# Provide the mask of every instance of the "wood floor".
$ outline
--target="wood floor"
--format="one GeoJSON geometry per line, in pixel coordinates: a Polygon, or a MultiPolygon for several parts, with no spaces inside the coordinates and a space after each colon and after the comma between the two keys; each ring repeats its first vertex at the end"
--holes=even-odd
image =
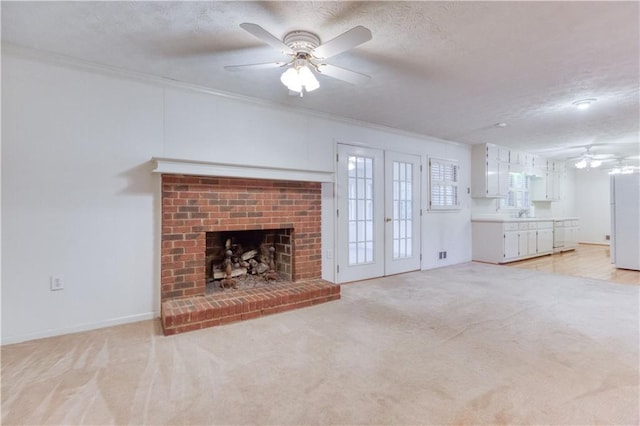
{"type": "Polygon", "coordinates": [[[526,269],[531,269],[568,275],[599,279],[620,283],[640,285],[640,271],[635,271],[616,268],[610,261],[610,251],[609,246],[603,245],[580,244],[576,250],[547,256],[509,263],[508,266],[526,269]]]}

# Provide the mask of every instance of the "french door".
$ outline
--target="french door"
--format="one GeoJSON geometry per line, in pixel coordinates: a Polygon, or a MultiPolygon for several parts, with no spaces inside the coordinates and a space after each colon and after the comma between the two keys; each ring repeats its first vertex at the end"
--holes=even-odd
{"type": "Polygon", "coordinates": [[[338,149],[338,183],[337,187],[338,215],[337,221],[338,235],[337,241],[338,263],[337,282],[347,282],[420,269],[420,160],[418,156],[339,144],[338,149]]]}

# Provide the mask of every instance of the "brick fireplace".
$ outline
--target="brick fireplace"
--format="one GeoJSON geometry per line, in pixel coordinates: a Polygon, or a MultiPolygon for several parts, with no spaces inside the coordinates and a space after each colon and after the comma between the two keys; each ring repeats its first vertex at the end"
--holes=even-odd
{"type": "Polygon", "coordinates": [[[162,217],[161,284],[162,319],[165,334],[172,334],[315,304],[339,298],[339,286],[321,280],[321,192],[319,183],[252,179],[204,177],[162,174],[162,217]],[[252,290],[230,290],[218,295],[205,295],[205,267],[207,236],[215,232],[287,229],[291,240],[291,266],[289,272],[290,281],[252,290]]]}

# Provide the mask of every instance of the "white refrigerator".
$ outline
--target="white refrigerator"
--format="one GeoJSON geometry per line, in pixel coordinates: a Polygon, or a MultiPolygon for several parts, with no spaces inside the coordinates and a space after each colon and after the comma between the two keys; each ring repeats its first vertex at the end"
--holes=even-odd
{"type": "Polygon", "coordinates": [[[619,174],[611,176],[611,240],[611,260],[617,268],[640,270],[640,172],[631,174],[619,174]]]}

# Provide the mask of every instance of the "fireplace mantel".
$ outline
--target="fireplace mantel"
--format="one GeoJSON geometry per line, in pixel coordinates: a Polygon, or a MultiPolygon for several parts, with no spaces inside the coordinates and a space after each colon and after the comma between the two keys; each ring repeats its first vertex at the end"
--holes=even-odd
{"type": "Polygon", "coordinates": [[[334,182],[334,173],[314,170],[306,170],[283,168],[207,162],[168,158],[152,157],[154,165],[153,173],[167,174],[201,176],[245,178],[311,182],[334,182]]]}

